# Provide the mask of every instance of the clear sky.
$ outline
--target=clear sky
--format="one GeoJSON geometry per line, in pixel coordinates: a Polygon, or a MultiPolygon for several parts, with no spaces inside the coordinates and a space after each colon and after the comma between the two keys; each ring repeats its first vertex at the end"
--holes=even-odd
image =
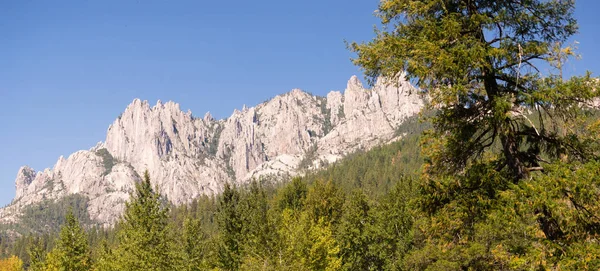
{"type": "MultiPolygon", "coordinates": [[[[0,206],[9,203],[15,194],[14,182],[19,166],[28,165],[39,171],[53,166],[60,154],[66,156],[80,149],[88,149],[104,139],[107,128],[135,97],[154,103],[158,100],[179,102],[183,111],[190,109],[198,117],[209,111],[217,118],[227,118],[235,108],[255,105],[273,96],[297,87],[321,96],[332,90],[343,90],[349,77],[361,72],[348,61],[352,55],[345,49],[344,40],[355,41],[367,40],[373,37],[373,26],[378,22],[373,16],[378,0],[318,0],[288,1],[262,0],[199,1],[93,0],[62,1],[0,0],[0,206]]],[[[578,41],[582,60],[570,64],[567,73],[580,74],[588,70],[600,72],[600,54],[596,49],[600,43],[600,0],[578,0],[576,14],[580,24],[580,34],[573,38],[578,41]]]]}

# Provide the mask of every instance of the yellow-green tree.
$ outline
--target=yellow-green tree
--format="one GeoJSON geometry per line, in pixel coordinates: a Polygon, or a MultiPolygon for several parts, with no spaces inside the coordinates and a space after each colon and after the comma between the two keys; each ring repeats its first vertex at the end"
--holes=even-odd
{"type": "Polygon", "coordinates": [[[0,271],[22,271],[23,269],[23,261],[19,258],[16,256],[12,256],[6,259],[0,260],[0,271]]]}
{"type": "Polygon", "coordinates": [[[91,263],[90,252],[86,234],[71,210],[67,212],[65,224],[62,226],[57,245],[46,259],[46,264],[47,268],[53,269],[55,264],[59,270],[79,271],[90,270],[92,265],[91,263]]]}
{"type": "MultiPolygon", "coordinates": [[[[309,212],[297,212],[290,209],[284,209],[281,214],[281,220],[278,228],[279,244],[277,252],[278,256],[270,270],[340,270],[342,266],[342,259],[339,257],[340,249],[339,245],[335,239],[330,225],[322,218],[315,222],[310,216],[309,212]]],[[[261,270],[254,268],[248,268],[253,262],[247,262],[242,266],[251,270],[261,270]]],[[[254,262],[254,266],[261,263],[254,262]]]]}
{"type": "Polygon", "coordinates": [[[130,199],[126,204],[122,220],[119,225],[120,228],[117,234],[119,243],[114,253],[116,262],[115,268],[118,270],[149,270],[162,271],[181,270],[181,263],[175,243],[174,236],[168,220],[168,207],[163,201],[161,196],[151,185],[149,173],[146,171],[142,182],[136,184],[136,188],[130,199]]]}
{"type": "Polygon", "coordinates": [[[61,264],[61,260],[62,256],[61,256],[59,251],[55,250],[53,250],[46,255],[46,259],[44,263],[44,267],[43,270],[46,271],[58,271],[67,270],[63,268],[61,264]]]}

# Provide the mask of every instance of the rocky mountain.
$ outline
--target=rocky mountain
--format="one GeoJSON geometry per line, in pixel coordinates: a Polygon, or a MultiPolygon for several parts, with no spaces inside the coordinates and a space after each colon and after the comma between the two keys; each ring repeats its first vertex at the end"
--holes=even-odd
{"type": "Polygon", "coordinates": [[[358,149],[368,149],[396,138],[395,130],[406,118],[419,112],[424,103],[408,81],[391,82],[381,79],[370,89],[365,89],[355,75],[348,82],[345,92],[332,91],[325,97],[318,97],[297,89],[250,108],[236,109],[228,119],[216,120],[208,113],[202,118],[195,117],[189,112],[182,112],[177,103],[159,101],[153,107],[146,101],[134,100],[108,129],[106,139],[89,150],[78,151],[66,158],[60,157],[53,168],[38,172],[28,166],[20,167],[16,180],[16,196],[10,205],[0,210],[0,222],[4,223],[17,221],[21,210],[26,206],[48,199],[52,200],[76,193],[89,197],[88,212],[93,220],[106,225],[114,223],[124,208],[124,204],[143,171],[148,170],[153,182],[170,201],[176,204],[187,203],[198,195],[219,193],[225,182],[240,183],[267,175],[283,177],[298,174],[307,169],[320,167],[358,149]]]}

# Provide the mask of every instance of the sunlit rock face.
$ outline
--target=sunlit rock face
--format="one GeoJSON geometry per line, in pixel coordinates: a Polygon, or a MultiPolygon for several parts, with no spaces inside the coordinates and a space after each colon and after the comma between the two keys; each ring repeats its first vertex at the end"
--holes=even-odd
{"type": "Polygon", "coordinates": [[[131,192],[146,169],[150,174],[152,183],[174,204],[188,203],[199,195],[219,193],[226,182],[239,183],[266,176],[285,178],[301,173],[299,165],[308,163],[308,168],[317,168],[358,149],[368,149],[391,140],[395,137],[395,130],[406,118],[418,113],[423,106],[423,102],[412,85],[402,79],[394,82],[381,79],[371,88],[365,88],[354,75],[348,82],[344,92],[332,91],[325,97],[314,96],[299,89],[275,97],[257,106],[234,111],[228,119],[216,120],[208,113],[202,118],[196,118],[189,112],[183,112],[177,103],[158,101],[153,107],[146,101],[135,99],[108,128],[106,139],[89,150],[78,151],[66,158],[60,157],[53,168],[38,172],[26,166],[19,169],[16,180],[16,197],[10,205],[0,210],[0,222],[16,222],[23,207],[49,199],[58,199],[66,195],[79,193],[89,198],[88,210],[92,220],[105,225],[110,225],[117,221],[131,192]]]}

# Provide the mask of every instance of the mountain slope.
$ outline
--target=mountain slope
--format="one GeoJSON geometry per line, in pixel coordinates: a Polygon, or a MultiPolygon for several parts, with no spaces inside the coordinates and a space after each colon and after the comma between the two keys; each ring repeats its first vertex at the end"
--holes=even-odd
{"type": "Polygon", "coordinates": [[[355,75],[349,81],[344,93],[333,91],[325,97],[318,97],[296,89],[254,107],[235,110],[229,118],[216,121],[208,112],[202,119],[194,117],[191,112],[183,113],[175,102],[159,103],[151,107],[146,101],[134,100],[108,129],[106,140],[87,151],[79,151],[66,158],[60,157],[53,168],[38,172],[26,166],[19,169],[16,181],[16,196],[11,205],[0,210],[0,221],[5,223],[18,220],[18,216],[24,207],[41,201],[57,199],[73,194],[79,194],[89,197],[88,212],[93,220],[106,224],[114,223],[122,211],[135,182],[140,180],[140,174],[147,168],[154,183],[169,200],[176,204],[188,202],[199,195],[219,193],[225,182],[241,182],[267,175],[276,176],[285,176],[298,174],[302,168],[317,168],[322,164],[334,161],[358,149],[367,149],[394,139],[396,128],[407,118],[419,112],[423,103],[412,86],[407,81],[393,82],[378,81],[372,89],[365,89],[355,75]]]}

